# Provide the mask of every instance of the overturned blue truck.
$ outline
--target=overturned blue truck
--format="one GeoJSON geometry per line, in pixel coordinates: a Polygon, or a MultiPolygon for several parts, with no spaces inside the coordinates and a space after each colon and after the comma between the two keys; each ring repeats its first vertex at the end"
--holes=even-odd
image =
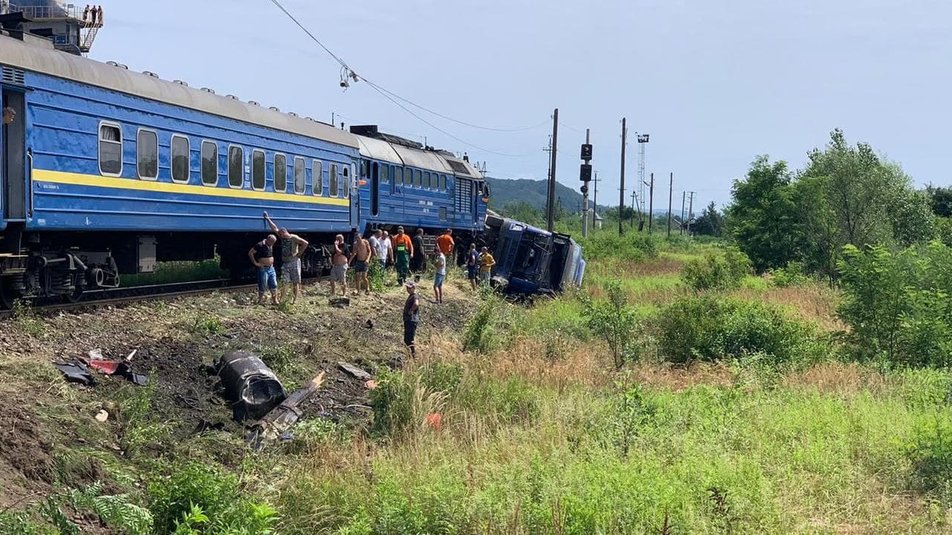
{"type": "Polygon", "coordinates": [[[486,218],[486,230],[487,244],[493,252],[496,260],[492,278],[494,286],[507,294],[530,295],[553,295],[581,286],[586,264],[582,256],[582,247],[568,235],[548,231],[489,212],[486,218]]]}

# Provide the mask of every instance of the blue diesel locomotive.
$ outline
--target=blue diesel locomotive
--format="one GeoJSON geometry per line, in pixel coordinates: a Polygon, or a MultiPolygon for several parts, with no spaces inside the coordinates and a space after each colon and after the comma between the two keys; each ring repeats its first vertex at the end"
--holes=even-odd
{"type": "MultiPolygon", "coordinates": [[[[8,306],[16,297],[60,295],[75,299],[86,289],[118,286],[121,274],[151,272],[158,261],[221,258],[222,267],[238,274],[248,269],[247,249],[265,230],[263,211],[315,244],[329,243],[335,233],[366,232],[370,227],[418,226],[430,231],[453,227],[461,243],[476,239],[484,227],[489,192],[481,172],[463,158],[378,132],[374,126],[353,127],[351,133],[324,123],[189,86],[182,81],[167,82],[152,73],[134,73],[119,64],[97,62],[0,34],[0,96],[15,117],[0,130],[0,304],[8,306]]],[[[318,246],[304,260],[305,269],[320,270],[324,261],[318,246]]]]}

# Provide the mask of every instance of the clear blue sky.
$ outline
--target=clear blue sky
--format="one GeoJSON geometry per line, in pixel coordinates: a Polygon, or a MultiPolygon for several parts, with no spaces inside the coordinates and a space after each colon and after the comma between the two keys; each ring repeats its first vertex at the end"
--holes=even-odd
{"type": "Polygon", "coordinates": [[[347,124],[374,123],[380,128],[486,161],[491,175],[503,178],[545,178],[548,155],[542,151],[550,133],[552,108],[560,107],[559,182],[577,188],[578,150],[586,127],[591,128],[601,202],[617,198],[620,161],[620,119],[627,116],[631,135],[626,166],[629,185],[637,174],[636,131],[651,133],[646,167],[664,184],[656,189],[656,207],[666,202],[668,171],[675,172],[675,197],[685,188],[699,192],[697,204],[728,202],[731,180],[742,176],[755,156],[763,153],[801,167],[810,148],[824,145],[832,128],[842,127],[850,141],[864,140],[900,164],[919,183],[949,184],[946,161],[952,92],[952,5],[941,1],[829,0],[712,2],[699,0],[594,0],[590,2],[557,2],[538,0],[424,0],[341,2],[284,0],[284,5],[358,73],[401,96],[459,120],[497,128],[533,128],[507,133],[477,130],[419,112],[426,119],[469,144],[451,138],[403,111],[362,82],[343,92],[338,85],[340,67],[268,0],[104,1],[105,27],[98,35],[91,58],[116,61],[174,79],[330,121],[332,112],[347,124]]]}

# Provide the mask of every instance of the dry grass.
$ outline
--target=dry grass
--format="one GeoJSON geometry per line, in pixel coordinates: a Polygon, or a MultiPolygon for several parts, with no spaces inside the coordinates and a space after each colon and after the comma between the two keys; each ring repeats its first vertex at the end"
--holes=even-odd
{"type": "Polygon", "coordinates": [[[562,391],[568,387],[577,386],[596,388],[610,384],[612,379],[611,357],[603,344],[595,342],[583,344],[577,341],[557,337],[553,339],[541,339],[537,337],[520,337],[507,347],[487,355],[479,357],[461,351],[459,342],[450,334],[441,334],[432,336],[425,356],[418,359],[420,365],[434,360],[458,364],[475,373],[501,380],[518,377],[535,384],[562,391]]]}
{"type": "Polygon", "coordinates": [[[745,300],[760,301],[788,308],[797,318],[813,323],[823,330],[829,332],[843,331],[847,328],[836,315],[836,310],[840,297],[838,292],[821,285],[809,285],[781,288],[770,288],[764,290],[741,289],[733,291],[730,295],[745,300]]]}
{"type": "Polygon", "coordinates": [[[889,386],[883,375],[871,369],[854,362],[846,363],[830,361],[816,364],[807,369],[786,374],[781,382],[784,386],[793,389],[804,389],[813,390],[825,394],[838,394],[846,396],[853,396],[862,392],[869,392],[875,394],[885,393],[889,386]]]}

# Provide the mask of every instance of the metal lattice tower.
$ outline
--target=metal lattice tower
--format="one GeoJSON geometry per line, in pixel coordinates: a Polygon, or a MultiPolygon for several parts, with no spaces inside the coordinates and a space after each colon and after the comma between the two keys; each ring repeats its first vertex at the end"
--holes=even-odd
{"type": "Polygon", "coordinates": [[[646,196],[645,191],[646,185],[646,150],[650,134],[642,134],[636,133],[637,142],[639,146],[638,173],[639,184],[638,191],[638,210],[643,216],[645,213],[645,203],[646,196]]]}

